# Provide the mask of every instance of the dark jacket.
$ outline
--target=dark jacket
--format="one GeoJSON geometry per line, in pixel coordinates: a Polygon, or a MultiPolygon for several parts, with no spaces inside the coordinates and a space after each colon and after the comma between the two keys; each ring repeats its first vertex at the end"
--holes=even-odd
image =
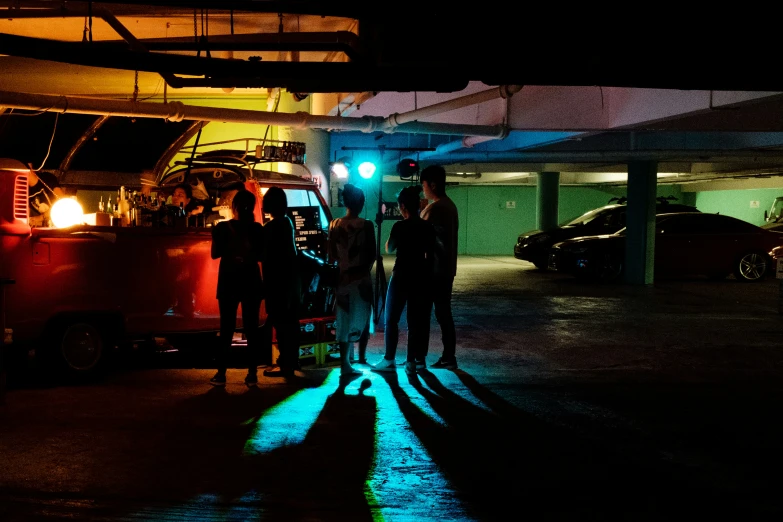
{"type": "Polygon", "coordinates": [[[231,220],[220,222],[212,228],[212,236],[211,255],[213,259],[220,259],[217,288],[217,299],[230,298],[240,299],[245,296],[256,295],[260,298],[264,298],[264,288],[259,263],[262,259],[264,251],[264,231],[261,223],[231,220]]]}
{"type": "Polygon", "coordinates": [[[266,310],[271,313],[298,312],[302,300],[299,268],[298,251],[295,241],[294,228],[293,224],[288,216],[283,216],[268,222],[263,226],[264,232],[265,248],[262,260],[263,275],[266,283],[266,310]]]}

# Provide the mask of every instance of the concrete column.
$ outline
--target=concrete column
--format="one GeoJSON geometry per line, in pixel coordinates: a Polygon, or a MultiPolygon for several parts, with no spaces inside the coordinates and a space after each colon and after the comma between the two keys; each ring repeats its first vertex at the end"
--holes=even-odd
{"type": "Polygon", "coordinates": [[[637,285],[649,285],[653,283],[654,258],[655,246],[655,215],[657,188],[657,161],[633,161],[628,164],[627,204],[626,224],[625,279],[627,283],[637,285]]]}
{"type": "Polygon", "coordinates": [[[560,172],[542,172],[537,174],[537,206],[536,227],[540,230],[546,231],[557,227],[559,223],[559,186],[560,172]]]}

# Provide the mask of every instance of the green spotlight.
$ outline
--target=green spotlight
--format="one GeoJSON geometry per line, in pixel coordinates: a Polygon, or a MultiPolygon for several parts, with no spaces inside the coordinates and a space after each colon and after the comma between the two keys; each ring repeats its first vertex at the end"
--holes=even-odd
{"type": "Polygon", "coordinates": [[[376,165],[371,162],[364,162],[359,165],[358,169],[360,176],[364,179],[370,179],[374,174],[376,170],[376,165]]]}

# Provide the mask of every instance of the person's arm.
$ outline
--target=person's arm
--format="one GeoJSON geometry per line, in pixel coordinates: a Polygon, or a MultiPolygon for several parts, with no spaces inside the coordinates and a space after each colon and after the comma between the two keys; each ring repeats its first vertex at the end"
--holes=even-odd
{"type": "Polygon", "coordinates": [[[221,258],[225,250],[225,239],[226,241],[224,230],[227,225],[223,225],[223,223],[219,223],[212,228],[211,258],[216,259],[221,258]]]}
{"type": "Polygon", "coordinates": [[[328,259],[329,263],[337,263],[338,256],[336,243],[335,232],[337,220],[335,219],[330,222],[327,240],[327,249],[328,259]]]}
{"type": "Polygon", "coordinates": [[[365,223],[365,231],[366,237],[363,255],[365,256],[367,269],[368,271],[372,270],[376,260],[376,244],[375,229],[373,223],[367,220],[365,223]]]}
{"type": "Polygon", "coordinates": [[[426,262],[425,273],[431,274],[434,266],[434,258],[437,239],[435,231],[433,226],[425,221],[428,225],[425,229],[425,248],[426,262]]]}
{"type": "Polygon", "coordinates": [[[264,233],[263,226],[259,223],[254,223],[252,229],[253,233],[252,246],[253,250],[253,254],[258,262],[261,262],[264,254],[264,233]]]}
{"type": "Polygon", "coordinates": [[[389,237],[386,243],[386,253],[392,253],[397,250],[398,239],[397,237],[399,229],[397,226],[396,222],[392,227],[389,237]]]}

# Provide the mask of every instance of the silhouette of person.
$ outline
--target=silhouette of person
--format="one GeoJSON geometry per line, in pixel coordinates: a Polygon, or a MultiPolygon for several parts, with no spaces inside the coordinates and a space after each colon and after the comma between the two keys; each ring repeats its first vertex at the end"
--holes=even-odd
{"type": "Polygon", "coordinates": [[[371,270],[375,261],[375,232],[373,223],[359,216],[364,207],[365,196],[362,190],[352,184],[346,184],[343,190],[343,198],[346,208],[346,216],[332,220],[330,224],[328,238],[328,249],[330,261],[338,264],[339,276],[336,292],[336,340],[340,348],[341,368],[341,376],[346,377],[362,374],[353,368],[350,361],[350,352],[351,344],[360,341],[363,333],[368,332],[373,296],[371,270]]]}
{"type": "Polygon", "coordinates": [[[236,325],[237,308],[241,303],[242,315],[242,325],[247,341],[249,362],[245,384],[252,385],[258,383],[256,359],[260,350],[259,313],[264,291],[263,282],[259,265],[264,251],[263,226],[255,221],[254,211],[256,199],[252,192],[244,190],[237,193],[232,202],[233,219],[218,223],[212,229],[211,259],[220,259],[217,288],[217,298],[219,302],[220,324],[220,336],[218,340],[217,363],[217,372],[209,383],[222,387],[226,382],[227,353],[230,349],[236,325]]]}
{"type": "MultiPolygon", "coordinates": [[[[442,356],[430,367],[457,369],[456,353],[456,334],[451,305],[454,278],[457,270],[458,214],[456,205],[446,194],[445,188],[446,172],[441,165],[431,165],[422,170],[420,177],[425,198],[431,201],[421,213],[421,218],[433,225],[436,234],[432,286],[432,296],[435,315],[441,329],[443,348],[442,356]]],[[[427,338],[429,338],[429,321],[427,327],[427,338]]]]}
{"type": "Polygon", "coordinates": [[[376,371],[396,371],[395,359],[399,336],[399,323],[403,310],[407,305],[408,339],[408,351],[405,366],[406,373],[413,374],[420,368],[426,368],[425,358],[429,331],[428,325],[431,311],[430,287],[432,276],[433,254],[435,246],[435,232],[432,225],[419,217],[421,185],[402,188],[397,197],[400,212],[404,218],[392,226],[386,248],[387,253],[396,252],[396,257],[387,290],[385,310],[385,329],[384,333],[385,351],[384,358],[372,368],[376,371]]]}
{"type": "Polygon", "coordinates": [[[265,222],[264,229],[265,250],[262,260],[262,269],[267,292],[266,301],[267,320],[265,338],[271,339],[271,327],[277,335],[279,354],[277,361],[277,368],[272,367],[264,370],[263,375],[271,377],[291,377],[299,366],[299,313],[302,297],[301,284],[298,263],[298,251],[295,240],[295,231],[293,223],[287,214],[287,198],[285,192],[280,187],[270,187],[263,197],[263,211],[271,216],[272,220],[265,222]]]}

